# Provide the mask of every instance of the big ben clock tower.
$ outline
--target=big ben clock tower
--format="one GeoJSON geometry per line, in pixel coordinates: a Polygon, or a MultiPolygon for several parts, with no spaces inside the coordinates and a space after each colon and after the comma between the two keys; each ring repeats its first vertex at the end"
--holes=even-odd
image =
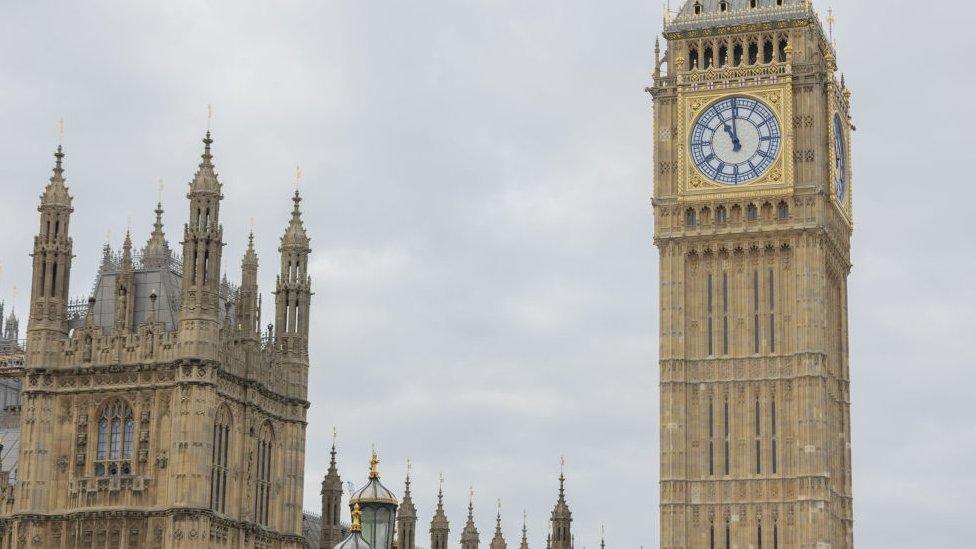
{"type": "Polygon", "coordinates": [[[660,435],[661,547],[667,549],[836,549],[853,547],[847,299],[852,224],[849,93],[837,70],[835,51],[809,0],[688,0],[665,26],[666,52],[658,52],[650,93],[654,100],[654,184],[655,242],[660,252],[660,435]]]}

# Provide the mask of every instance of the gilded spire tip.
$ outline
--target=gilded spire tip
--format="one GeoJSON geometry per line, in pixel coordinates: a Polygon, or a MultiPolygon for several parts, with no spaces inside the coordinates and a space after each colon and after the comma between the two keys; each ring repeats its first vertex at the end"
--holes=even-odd
{"type": "Polygon", "coordinates": [[[377,479],[381,476],[378,470],[378,465],[380,462],[374,446],[370,462],[370,469],[369,478],[373,479],[377,479]]]}

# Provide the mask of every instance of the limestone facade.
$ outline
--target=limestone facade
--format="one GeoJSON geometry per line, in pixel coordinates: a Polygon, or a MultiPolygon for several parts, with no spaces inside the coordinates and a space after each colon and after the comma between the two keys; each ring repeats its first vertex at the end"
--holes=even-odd
{"type": "Polygon", "coordinates": [[[70,306],[68,295],[73,252],[70,231],[73,209],[64,174],[62,149],[58,147],[54,172],[41,198],[39,231],[34,241],[33,274],[21,399],[20,452],[16,483],[2,507],[2,547],[140,549],[184,548],[297,549],[302,546],[302,513],[308,370],[308,320],[311,286],[307,271],[310,250],[296,191],[293,212],[280,244],[280,268],[275,291],[275,324],[262,334],[253,240],[242,261],[241,286],[231,286],[220,271],[224,243],[219,214],[223,193],[213,162],[209,131],[199,168],[188,188],[189,221],[183,229],[182,262],[172,258],[163,233],[159,206],[153,233],[140,255],[133,252],[129,234],[118,258],[104,265],[89,304],[70,306]]]}
{"type": "MultiPolygon", "coordinates": [[[[851,132],[850,91],[838,76],[834,47],[808,0],[737,0],[730,2],[689,0],[665,26],[666,50],[657,49],[651,93],[654,105],[653,126],[655,243],[660,253],[660,487],[661,545],[662,549],[719,548],[849,548],[853,546],[847,287],[852,229],[851,174],[848,146],[851,132]],[[715,182],[718,172],[739,173],[720,164],[715,172],[691,150],[698,145],[694,127],[711,106],[732,97],[759,101],[775,116],[780,147],[760,176],[732,185],[715,182]]],[[[742,148],[731,119],[714,128],[714,142],[731,138],[726,155],[742,148]]]]}

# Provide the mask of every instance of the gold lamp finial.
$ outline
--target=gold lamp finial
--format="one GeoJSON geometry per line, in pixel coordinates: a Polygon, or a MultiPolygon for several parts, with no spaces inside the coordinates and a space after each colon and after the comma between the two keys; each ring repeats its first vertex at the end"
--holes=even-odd
{"type": "Polygon", "coordinates": [[[376,479],[380,477],[380,475],[377,467],[380,462],[380,460],[377,455],[376,451],[374,446],[370,462],[370,471],[369,478],[376,479]]]}
{"type": "Polygon", "coordinates": [[[351,531],[357,533],[362,531],[361,522],[361,512],[360,507],[357,502],[354,506],[352,513],[352,520],[351,531]]]}

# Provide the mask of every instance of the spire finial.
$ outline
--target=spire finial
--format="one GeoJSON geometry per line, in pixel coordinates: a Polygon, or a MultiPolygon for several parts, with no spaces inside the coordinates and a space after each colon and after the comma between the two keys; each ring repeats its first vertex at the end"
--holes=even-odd
{"type": "Polygon", "coordinates": [[[161,204],[162,195],[165,188],[165,183],[164,181],[161,177],[158,182],[158,203],[161,204]]]}
{"type": "Polygon", "coordinates": [[[296,165],[296,174],[295,179],[296,177],[295,185],[296,191],[298,190],[300,182],[302,178],[302,173],[300,165],[296,165]]]}
{"type": "Polygon", "coordinates": [[[357,502],[354,506],[352,513],[352,519],[351,532],[358,533],[362,531],[361,522],[361,512],[360,507],[357,502]]]}
{"type": "Polygon", "coordinates": [[[600,545],[601,549],[605,549],[605,525],[601,525],[601,541],[600,545]]]}
{"type": "Polygon", "coordinates": [[[439,475],[438,499],[438,503],[437,505],[438,509],[442,509],[443,505],[443,492],[444,476],[442,472],[439,475]]]}
{"type": "Polygon", "coordinates": [[[836,19],[833,13],[833,9],[828,7],[828,16],[827,20],[829,29],[829,37],[832,45],[834,42],[833,32],[836,19]]]}
{"type": "Polygon", "coordinates": [[[207,135],[209,135],[212,129],[212,119],[213,115],[212,108],[212,104],[208,103],[207,108],[207,135]]]}
{"type": "Polygon", "coordinates": [[[58,141],[59,147],[63,144],[64,126],[64,118],[62,117],[59,121],[59,137],[58,141]]]}
{"type": "Polygon", "coordinates": [[[469,496],[468,517],[469,521],[473,521],[473,500],[475,492],[472,485],[469,489],[469,496]]]}
{"type": "Polygon", "coordinates": [[[377,467],[380,462],[374,446],[372,450],[372,454],[370,462],[370,469],[369,478],[374,479],[378,479],[380,476],[380,474],[377,467]]]}

